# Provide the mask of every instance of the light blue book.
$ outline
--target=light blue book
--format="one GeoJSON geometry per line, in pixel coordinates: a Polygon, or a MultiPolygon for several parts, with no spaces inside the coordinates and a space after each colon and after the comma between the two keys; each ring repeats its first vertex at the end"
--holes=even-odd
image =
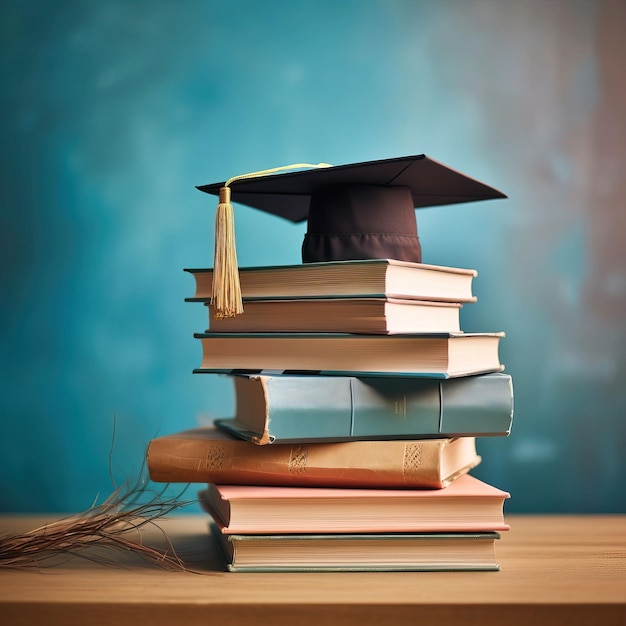
{"type": "Polygon", "coordinates": [[[216,420],[216,425],[240,438],[259,444],[328,441],[441,438],[468,436],[507,436],[511,431],[514,403],[512,379],[508,374],[495,373],[486,375],[440,380],[405,377],[353,377],[274,375],[232,375],[235,393],[235,417],[216,420]]]}

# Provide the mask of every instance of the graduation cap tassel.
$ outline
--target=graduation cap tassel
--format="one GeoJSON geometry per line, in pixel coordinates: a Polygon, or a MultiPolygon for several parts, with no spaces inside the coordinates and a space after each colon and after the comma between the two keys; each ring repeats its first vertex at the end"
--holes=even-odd
{"type": "Polygon", "coordinates": [[[231,184],[236,181],[264,176],[291,169],[331,167],[325,163],[314,164],[302,163],[293,164],[235,176],[226,181],[219,191],[219,202],[216,213],[214,265],[211,303],[214,309],[214,317],[218,319],[232,317],[243,313],[243,308],[235,242],[234,215],[231,199],[231,184]]]}
{"type": "Polygon", "coordinates": [[[231,191],[229,187],[225,186],[220,189],[219,202],[216,213],[214,266],[211,303],[214,308],[216,319],[236,316],[243,312],[243,307],[239,277],[235,241],[234,214],[231,202],[231,191]]]}

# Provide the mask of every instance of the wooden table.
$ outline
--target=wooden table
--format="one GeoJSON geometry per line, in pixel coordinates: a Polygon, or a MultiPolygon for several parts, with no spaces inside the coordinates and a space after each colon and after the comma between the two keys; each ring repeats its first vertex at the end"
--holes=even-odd
{"type": "MultiPolygon", "coordinates": [[[[259,626],[353,624],[475,625],[484,624],[536,626],[561,624],[626,625],[626,516],[506,516],[512,528],[495,546],[501,568],[500,572],[235,574],[225,572],[208,534],[206,517],[194,515],[160,521],[182,557],[200,573],[166,571],[144,563],[120,561],[120,567],[98,565],[78,559],[39,571],[0,570],[0,624],[126,625],[147,626],[178,624],[182,626],[252,624],[259,626]]],[[[0,517],[0,530],[34,528],[42,518],[0,517]]]]}

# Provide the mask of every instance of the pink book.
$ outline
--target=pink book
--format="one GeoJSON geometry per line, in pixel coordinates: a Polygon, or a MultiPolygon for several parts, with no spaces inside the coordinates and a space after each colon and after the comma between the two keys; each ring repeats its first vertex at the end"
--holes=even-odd
{"type": "Polygon", "coordinates": [[[233,485],[211,485],[199,495],[203,506],[214,517],[224,534],[241,533],[251,534],[413,532],[450,532],[501,531],[508,530],[509,526],[504,521],[504,502],[510,495],[466,473],[444,489],[432,490],[404,489],[400,490],[287,487],[233,485]]]}

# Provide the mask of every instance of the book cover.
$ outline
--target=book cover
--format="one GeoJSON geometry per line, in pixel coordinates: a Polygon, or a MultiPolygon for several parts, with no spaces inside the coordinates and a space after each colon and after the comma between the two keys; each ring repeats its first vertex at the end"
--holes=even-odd
{"type": "Polygon", "coordinates": [[[215,424],[239,437],[261,445],[279,443],[329,441],[443,438],[477,436],[507,436],[511,431],[514,409],[512,378],[507,373],[494,374],[439,380],[405,377],[302,376],[282,375],[241,375],[232,377],[235,396],[235,415],[231,418],[216,419],[215,424]]]}
{"type": "MultiPolygon", "coordinates": [[[[384,259],[369,259],[365,260],[335,261],[287,265],[248,267],[239,268],[242,298],[253,298],[350,296],[412,298],[432,301],[475,302],[476,298],[472,292],[472,282],[478,271],[472,269],[458,268],[384,259]]],[[[194,277],[196,284],[195,294],[186,301],[210,301],[213,273],[213,268],[184,269],[194,277]]]]}
{"type": "Polygon", "coordinates": [[[501,536],[496,532],[474,533],[413,533],[262,535],[223,534],[216,525],[212,523],[211,528],[214,539],[222,551],[227,569],[232,572],[379,571],[497,571],[499,567],[495,557],[495,543],[501,536]]]}
{"type": "Polygon", "coordinates": [[[202,362],[193,373],[238,372],[261,372],[265,370],[303,372],[331,375],[410,375],[445,378],[500,371],[504,368],[499,359],[499,343],[504,333],[443,333],[384,335],[368,335],[329,333],[195,333],[202,345],[202,362]]]}
{"type": "Polygon", "coordinates": [[[359,441],[329,444],[277,444],[270,446],[260,446],[238,439],[214,427],[203,427],[155,438],[149,444],[147,452],[147,464],[151,479],[156,482],[347,487],[392,488],[441,488],[479,464],[481,459],[477,453],[474,438],[397,441],[359,441]]]}
{"type": "Polygon", "coordinates": [[[219,524],[224,534],[277,534],[405,532],[488,532],[508,530],[503,511],[504,503],[509,494],[477,479],[469,474],[465,474],[443,489],[434,490],[402,489],[345,489],[306,487],[286,487],[210,484],[200,494],[200,502],[219,524]]]}

